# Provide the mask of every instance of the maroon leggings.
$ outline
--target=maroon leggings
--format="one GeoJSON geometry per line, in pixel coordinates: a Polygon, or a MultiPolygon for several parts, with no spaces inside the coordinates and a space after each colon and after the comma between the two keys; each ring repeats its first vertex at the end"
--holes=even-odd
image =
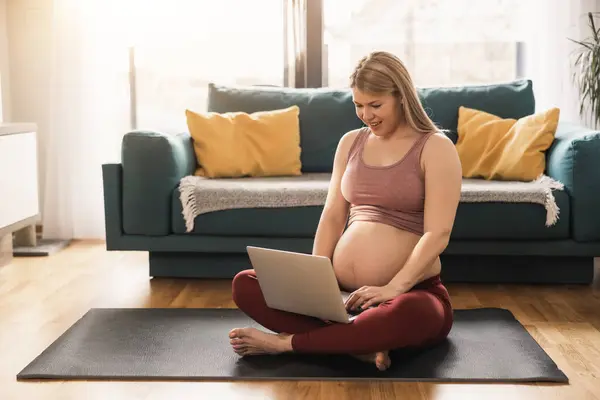
{"type": "Polygon", "coordinates": [[[409,347],[421,347],[435,344],[445,339],[449,333],[453,323],[453,312],[448,292],[437,275],[418,284],[409,291],[365,311],[360,314],[349,324],[337,323],[329,323],[317,318],[273,309],[267,306],[254,271],[246,269],[235,276],[232,283],[233,299],[240,310],[264,327],[274,332],[293,334],[292,347],[295,352],[310,353],[326,353],[363,354],[409,347]]]}

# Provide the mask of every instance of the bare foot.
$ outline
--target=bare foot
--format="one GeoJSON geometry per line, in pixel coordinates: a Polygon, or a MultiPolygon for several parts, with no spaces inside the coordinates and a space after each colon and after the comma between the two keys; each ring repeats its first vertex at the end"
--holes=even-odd
{"type": "Polygon", "coordinates": [[[390,359],[388,351],[383,352],[379,352],[370,354],[360,355],[354,355],[352,356],[362,361],[370,363],[374,363],[379,370],[383,371],[389,368],[391,364],[391,359],[390,359]]]}
{"type": "Polygon", "coordinates": [[[244,356],[248,355],[275,354],[292,351],[291,340],[292,335],[284,334],[275,334],[264,332],[254,328],[237,328],[230,331],[230,342],[235,352],[240,355],[244,356]]]}

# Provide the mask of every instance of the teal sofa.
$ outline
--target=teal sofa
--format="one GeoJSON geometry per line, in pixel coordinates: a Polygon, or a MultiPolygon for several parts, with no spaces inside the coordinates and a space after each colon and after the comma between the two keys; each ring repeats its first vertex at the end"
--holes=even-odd
{"type": "MultiPolygon", "coordinates": [[[[194,173],[196,165],[191,136],[186,131],[175,135],[142,130],[129,132],[123,137],[121,162],[102,165],[107,249],[117,251],[144,251],[149,253],[149,275],[153,277],[211,278],[231,278],[237,272],[250,266],[246,251],[247,244],[310,253],[322,206],[261,209],[233,209],[202,214],[194,220],[194,231],[186,233],[178,187],[181,178],[194,173]]],[[[448,282],[533,283],[589,283],[593,277],[593,257],[600,253],[600,133],[562,120],[553,144],[547,153],[547,175],[565,184],[565,190],[554,192],[560,211],[560,220],[550,228],[545,226],[545,209],[539,205],[524,203],[460,203],[449,246],[442,255],[444,279],[448,282]]],[[[232,87],[210,84],[207,109],[217,112],[240,111],[250,112],[282,108],[295,104],[300,107],[301,157],[304,172],[330,172],[337,143],[344,133],[362,125],[355,112],[350,91],[330,88],[302,89],[267,87],[232,87]]],[[[448,130],[448,134],[455,143],[459,105],[475,108],[508,118],[517,118],[534,113],[535,105],[532,82],[528,79],[490,85],[419,88],[419,94],[427,111],[439,126],[448,130]]]]}

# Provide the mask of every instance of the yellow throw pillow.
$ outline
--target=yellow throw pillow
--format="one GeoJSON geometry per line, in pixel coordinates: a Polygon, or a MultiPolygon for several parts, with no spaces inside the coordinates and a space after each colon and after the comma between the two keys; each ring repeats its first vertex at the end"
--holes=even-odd
{"type": "Polygon", "coordinates": [[[462,165],[463,177],[468,178],[481,178],[489,180],[506,180],[529,181],[534,180],[544,173],[546,165],[545,158],[545,152],[553,143],[559,119],[560,112],[558,108],[552,108],[546,111],[516,119],[504,119],[492,114],[478,110],[461,106],[459,110],[458,127],[457,126],[458,140],[456,146],[462,165]]]}
{"type": "Polygon", "coordinates": [[[200,113],[186,110],[187,125],[192,138],[198,165],[195,175],[211,178],[224,178],[270,176],[292,176],[301,174],[299,112],[299,107],[293,106],[285,109],[247,113],[241,112],[219,113],[212,112],[200,113]]]}

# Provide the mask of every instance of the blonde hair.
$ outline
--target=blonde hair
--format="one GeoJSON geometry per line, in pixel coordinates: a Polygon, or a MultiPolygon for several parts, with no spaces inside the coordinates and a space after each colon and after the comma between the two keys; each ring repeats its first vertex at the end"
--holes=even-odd
{"type": "Polygon", "coordinates": [[[422,105],[415,86],[410,75],[403,62],[393,54],[383,51],[375,51],[362,58],[350,76],[350,87],[371,94],[388,94],[397,97],[400,102],[407,123],[415,130],[423,134],[440,130],[427,114],[422,105]]]}

